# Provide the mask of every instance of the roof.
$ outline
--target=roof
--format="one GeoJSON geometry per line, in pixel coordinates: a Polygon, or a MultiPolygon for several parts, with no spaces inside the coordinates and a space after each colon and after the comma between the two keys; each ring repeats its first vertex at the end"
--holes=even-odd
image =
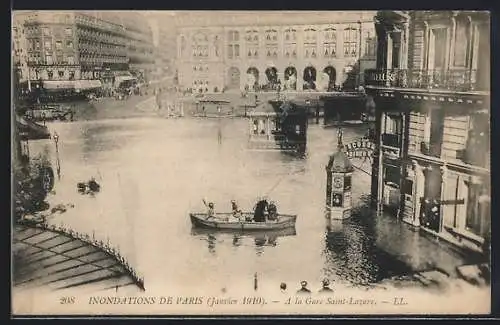
{"type": "Polygon", "coordinates": [[[29,226],[19,224],[14,226],[13,233],[14,243],[12,248],[15,257],[13,277],[14,286],[21,288],[38,288],[42,287],[55,290],[77,287],[96,290],[111,290],[115,291],[119,288],[131,286],[136,291],[142,290],[142,283],[138,283],[137,278],[132,272],[133,270],[118,258],[118,254],[106,251],[105,246],[92,239],[86,239],[83,234],[73,233],[45,228],[29,226]]]}
{"type": "Polygon", "coordinates": [[[354,168],[351,162],[344,152],[340,150],[335,153],[331,155],[327,166],[327,170],[334,172],[342,173],[346,173],[353,172],[354,168]]]}
{"type": "Polygon", "coordinates": [[[257,105],[257,106],[254,111],[256,113],[276,113],[276,110],[270,102],[264,102],[257,105]]]}

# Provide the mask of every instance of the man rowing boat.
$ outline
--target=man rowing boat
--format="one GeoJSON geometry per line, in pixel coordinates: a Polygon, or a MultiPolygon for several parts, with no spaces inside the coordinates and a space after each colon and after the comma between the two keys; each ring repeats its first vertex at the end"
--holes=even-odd
{"type": "Polygon", "coordinates": [[[214,203],[212,202],[207,203],[205,199],[203,199],[203,203],[204,203],[208,210],[207,211],[207,218],[205,219],[214,218],[215,218],[215,214],[214,203]]]}

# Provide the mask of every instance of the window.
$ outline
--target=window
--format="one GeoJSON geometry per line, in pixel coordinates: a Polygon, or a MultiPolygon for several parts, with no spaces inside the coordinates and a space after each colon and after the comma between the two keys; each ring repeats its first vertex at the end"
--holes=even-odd
{"type": "Polygon", "coordinates": [[[67,41],[66,44],[67,48],[73,48],[73,42],[71,41],[67,41]]]}
{"type": "Polygon", "coordinates": [[[401,133],[402,121],[402,117],[398,115],[393,115],[387,114],[386,116],[385,127],[385,131],[384,133],[390,134],[394,134],[398,135],[401,133]]]}
{"type": "Polygon", "coordinates": [[[40,41],[38,40],[36,40],[35,47],[38,51],[40,48],[40,41]]]}
{"type": "Polygon", "coordinates": [[[347,191],[351,189],[352,183],[352,176],[345,176],[344,179],[344,191],[347,191]]]}
{"type": "Polygon", "coordinates": [[[413,192],[413,181],[409,179],[405,179],[403,182],[403,187],[402,192],[407,195],[411,196],[413,192]]]}
{"type": "Polygon", "coordinates": [[[375,57],[376,55],[376,44],[377,46],[376,38],[373,32],[369,31],[368,30],[365,34],[365,51],[364,55],[368,57],[375,57]]]}
{"type": "Polygon", "coordinates": [[[48,72],[47,70],[48,79],[53,79],[53,72],[49,70],[48,72]]]}
{"type": "Polygon", "coordinates": [[[273,29],[269,29],[268,31],[267,29],[265,33],[266,37],[266,43],[269,44],[269,43],[273,44],[277,42],[277,31],[273,29]]]}
{"type": "Polygon", "coordinates": [[[52,65],[53,63],[53,59],[51,55],[46,55],[46,64],[48,65],[52,65]]]}
{"type": "Polygon", "coordinates": [[[72,34],[72,29],[70,28],[66,28],[65,31],[66,36],[71,36],[72,34]]]}
{"type": "Polygon", "coordinates": [[[215,56],[218,57],[219,57],[219,42],[220,44],[219,39],[217,35],[214,38],[214,46],[215,56]]]}
{"type": "Polygon", "coordinates": [[[467,204],[467,212],[465,229],[481,237],[485,237],[487,232],[490,230],[491,208],[491,203],[489,198],[490,192],[488,187],[483,184],[475,184],[469,183],[468,199],[467,204]]]}
{"type": "Polygon", "coordinates": [[[56,41],[56,48],[57,50],[61,50],[62,48],[62,42],[60,41],[56,41]]]}
{"type": "Polygon", "coordinates": [[[315,30],[311,28],[304,30],[304,33],[305,43],[316,43],[317,39],[317,34],[316,30],[315,30]]]}
{"type": "Polygon", "coordinates": [[[430,70],[439,69],[443,69],[445,64],[446,52],[446,47],[447,29],[443,28],[436,28],[431,30],[430,35],[430,39],[428,51],[429,51],[428,68],[430,70]]]}
{"type": "Polygon", "coordinates": [[[333,28],[328,28],[324,30],[324,43],[323,45],[324,49],[323,53],[324,57],[335,57],[336,55],[336,41],[337,43],[336,30],[333,28]]]}
{"type": "Polygon", "coordinates": [[[51,42],[50,40],[46,40],[44,43],[44,46],[46,50],[51,50],[52,47],[51,42]]]}
{"type": "Polygon", "coordinates": [[[239,57],[239,45],[237,44],[235,45],[228,45],[228,58],[232,59],[233,58],[239,57]]]}
{"type": "Polygon", "coordinates": [[[454,66],[459,67],[466,67],[467,65],[468,52],[467,50],[470,45],[469,33],[467,31],[467,23],[464,21],[458,21],[456,28],[455,36],[454,55],[454,66]]]}
{"type": "Polygon", "coordinates": [[[349,57],[353,57],[357,55],[358,37],[358,32],[356,29],[352,28],[346,28],[344,31],[344,56],[349,57]]]}
{"type": "Polygon", "coordinates": [[[45,27],[43,27],[42,30],[43,35],[45,36],[49,36],[49,28],[45,27]]]}
{"type": "Polygon", "coordinates": [[[489,114],[483,113],[478,114],[472,114],[470,117],[469,128],[467,142],[467,163],[482,167],[486,167],[490,158],[490,127],[489,114]]]}
{"type": "Polygon", "coordinates": [[[75,64],[74,59],[75,58],[71,55],[67,56],[67,63],[71,65],[75,64]]]}
{"type": "Polygon", "coordinates": [[[239,40],[239,32],[237,31],[229,31],[228,36],[229,43],[230,42],[238,42],[239,40]]]}
{"type": "Polygon", "coordinates": [[[63,78],[64,76],[64,71],[58,71],[58,74],[59,78],[63,78]]]}
{"type": "Polygon", "coordinates": [[[385,165],[384,168],[384,183],[391,186],[400,188],[399,187],[400,177],[400,171],[398,167],[390,165],[385,165]]]}
{"type": "Polygon", "coordinates": [[[295,42],[296,40],[296,30],[292,28],[285,30],[285,42],[295,42]]]}

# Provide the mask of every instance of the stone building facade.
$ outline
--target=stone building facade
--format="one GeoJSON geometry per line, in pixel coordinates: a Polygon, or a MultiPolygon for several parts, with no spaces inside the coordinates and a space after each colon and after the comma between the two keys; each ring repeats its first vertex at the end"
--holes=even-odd
{"type": "Polygon", "coordinates": [[[184,88],[192,88],[196,92],[211,92],[217,89],[236,90],[276,89],[279,83],[281,89],[294,90],[314,89],[319,90],[328,90],[341,85],[348,79],[356,85],[365,78],[359,78],[365,69],[374,68],[376,48],[376,36],[373,20],[374,12],[361,12],[285,13],[279,15],[267,12],[250,13],[230,13],[220,12],[212,19],[208,19],[201,24],[200,19],[192,18],[179,23],[177,43],[177,61],[179,85],[184,88]]]}
{"type": "Polygon", "coordinates": [[[14,63],[20,67],[20,82],[29,81],[34,84],[49,81],[46,85],[53,84],[62,89],[71,88],[74,82],[89,80],[100,80],[111,71],[121,73],[129,70],[129,64],[134,64],[142,59],[150,57],[150,52],[138,56],[134,54],[138,48],[143,48],[148,46],[136,46],[137,42],[147,44],[153,43],[147,31],[137,32],[138,20],[117,12],[77,11],[15,11],[13,15],[13,35],[15,50],[14,63]]]}
{"type": "Polygon", "coordinates": [[[488,12],[468,11],[384,11],[378,13],[376,25],[378,37],[377,69],[369,71],[366,76],[366,91],[375,101],[377,142],[372,177],[372,197],[379,203],[379,207],[392,210],[402,220],[454,243],[474,249],[481,250],[488,246],[491,229],[490,196],[491,187],[490,176],[490,18],[488,12]]]}

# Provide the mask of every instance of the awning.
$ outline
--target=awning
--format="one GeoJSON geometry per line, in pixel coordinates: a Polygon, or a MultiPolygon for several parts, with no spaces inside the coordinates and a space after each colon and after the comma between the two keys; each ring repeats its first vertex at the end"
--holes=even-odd
{"type": "Polygon", "coordinates": [[[100,88],[102,85],[100,80],[77,80],[75,84],[75,89],[78,90],[82,90],[91,89],[100,88]]]}
{"type": "Polygon", "coordinates": [[[43,82],[43,88],[52,90],[55,89],[73,89],[75,86],[75,81],[61,81],[47,80],[43,82]]]}
{"type": "Polygon", "coordinates": [[[26,141],[27,140],[33,140],[50,139],[51,135],[47,127],[28,120],[23,117],[16,116],[16,121],[18,132],[19,132],[20,140],[26,141]]]}

